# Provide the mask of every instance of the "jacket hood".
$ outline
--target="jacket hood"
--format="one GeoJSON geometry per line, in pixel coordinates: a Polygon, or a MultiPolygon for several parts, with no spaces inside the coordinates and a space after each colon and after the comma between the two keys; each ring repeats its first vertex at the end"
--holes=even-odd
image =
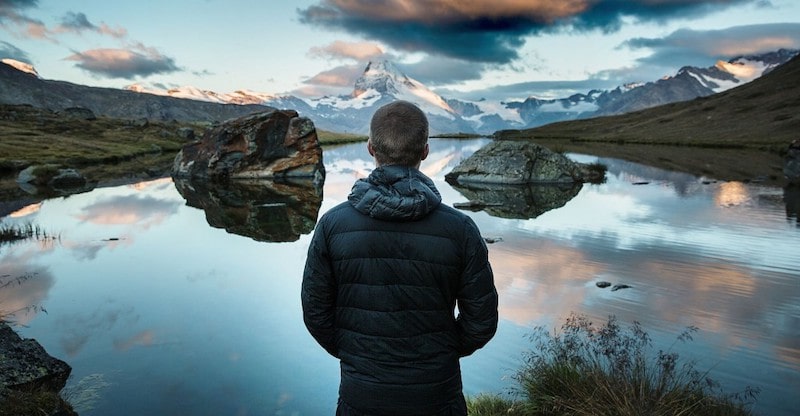
{"type": "Polygon", "coordinates": [[[354,185],[348,199],[355,209],[364,214],[377,219],[395,221],[405,221],[416,220],[424,217],[437,208],[441,201],[441,196],[431,180],[418,170],[412,167],[393,165],[377,167],[367,178],[359,179],[354,185]]]}

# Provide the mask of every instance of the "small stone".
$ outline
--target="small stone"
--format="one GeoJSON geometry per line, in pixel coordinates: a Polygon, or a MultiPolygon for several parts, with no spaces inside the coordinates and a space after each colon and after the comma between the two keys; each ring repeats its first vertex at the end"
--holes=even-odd
{"type": "Polygon", "coordinates": [[[605,288],[611,286],[611,283],[606,281],[598,281],[597,283],[596,281],[596,286],[600,288],[605,288]]]}

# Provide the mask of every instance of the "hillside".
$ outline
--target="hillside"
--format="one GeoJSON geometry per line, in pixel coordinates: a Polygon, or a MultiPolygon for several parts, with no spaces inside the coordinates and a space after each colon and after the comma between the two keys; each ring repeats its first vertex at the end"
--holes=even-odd
{"type": "Polygon", "coordinates": [[[756,180],[779,184],[783,182],[781,156],[793,139],[800,138],[800,55],[767,74],[747,84],[714,95],[680,103],[675,103],[622,115],[556,123],[531,129],[498,131],[495,136],[502,139],[529,139],[558,150],[619,158],[672,170],[676,170],[724,180],[756,180]]]}
{"type": "Polygon", "coordinates": [[[260,111],[268,111],[271,107],[260,105],[223,104],[138,93],[119,89],[92,87],[65,82],[41,79],[34,73],[23,71],[6,63],[0,63],[0,104],[27,105],[50,110],[57,111],[72,107],[81,107],[89,109],[99,116],[105,116],[123,119],[136,119],[145,118],[158,121],[169,121],[174,120],[186,122],[202,121],[200,122],[221,121],[260,111]]]}

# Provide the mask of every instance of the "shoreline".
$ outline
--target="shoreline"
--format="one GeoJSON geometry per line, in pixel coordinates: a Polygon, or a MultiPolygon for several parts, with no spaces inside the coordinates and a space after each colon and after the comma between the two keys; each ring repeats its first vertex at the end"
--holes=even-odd
{"type": "Polygon", "coordinates": [[[720,181],[757,182],[776,187],[784,187],[789,184],[783,174],[783,156],[774,152],[750,148],[718,148],[657,144],[619,144],[587,141],[577,142],[555,139],[536,139],[534,141],[559,152],[584,154],[621,159],[666,170],[685,173],[720,181]]]}
{"type": "MultiPolygon", "coordinates": [[[[533,141],[555,151],[563,153],[574,153],[621,159],[666,170],[684,173],[719,181],[757,182],[762,184],[782,188],[789,184],[783,174],[783,156],[773,152],[750,148],[731,149],[727,148],[712,148],[657,144],[618,144],[602,142],[580,141],[573,141],[561,139],[537,139],[533,141]]],[[[90,166],[78,167],[79,171],[85,174],[91,185],[86,191],[97,188],[121,185],[162,178],[170,176],[169,169],[171,165],[159,166],[160,162],[152,163],[158,158],[149,158],[148,163],[137,160],[112,164],[98,164],[90,166]]],[[[0,218],[26,205],[62,195],[46,192],[35,194],[30,194],[22,190],[16,182],[16,175],[5,175],[0,178],[0,218]]],[[[161,161],[167,160],[171,162],[173,156],[162,157],[161,161]]]]}

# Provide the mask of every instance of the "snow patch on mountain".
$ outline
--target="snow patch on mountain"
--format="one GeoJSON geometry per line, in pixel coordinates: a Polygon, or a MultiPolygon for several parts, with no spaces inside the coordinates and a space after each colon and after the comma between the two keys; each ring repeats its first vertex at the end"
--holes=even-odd
{"type": "Polygon", "coordinates": [[[218,93],[213,91],[200,89],[192,86],[183,86],[166,90],[145,86],[141,84],[132,84],[123,89],[127,90],[142,93],[172,97],[177,98],[211,102],[223,104],[262,104],[277,97],[275,95],[262,93],[246,90],[238,90],[231,93],[218,93]]]}
{"type": "Polygon", "coordinates": [[[755,61],[748,59],[740,59],[732,62],[718,61],[715,66],[721,70],[731,74],[735,77],[742,83],[747,83],[763,75],[764,71],[774,66],[761,61],[755,61]]]}
{"type": "Polygon", "coordinates": [[[509,121],[524,124],[524,122],[520,114],[517,110],[508,107],[504,101],[483,100],[482,101],[470,102],[478,107],[482,113],[466,118],[469,120],[480,122],[480,118],[489,115],[497,115],[503,119],[509,121]]]}
{"type": "Polygon", "coordinates": [[[40,78],[39,74],[33,66],[33,65],[13,59],[9,58],[3,58],[0,62],[11,66],[20,71],[28,73],[40,78]]]}

